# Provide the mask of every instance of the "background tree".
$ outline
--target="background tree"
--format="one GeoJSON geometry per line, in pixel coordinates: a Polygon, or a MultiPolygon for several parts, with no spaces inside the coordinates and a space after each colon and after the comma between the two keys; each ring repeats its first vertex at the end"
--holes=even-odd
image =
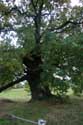
{"type": "Polygon", "coordinates": [[[69,0],[56,1],[50,0],[28,0],[20,1],[20,3],[16,3],[16,1],[5,1],[1,0],[0,5],[0,17],[1,15],[0,23],[1,21],[0,27],[0,31],[2,40],[0,46],[1,50],[0,55],[0,75],[1,73],[0,78],[1,86],[0,91],[2,91],[7,88],[22,81],[26,80],[30,83],[29,84],[33,99],[38,99],[48,97],[52,95],[52,90],[56,91],[56,94],[60,95],[60,96],[66,93],[69,87],[72,87],[75,91],[76,89],[80,90],[76,92],[82,92],[82,77],[83,71],[82,69],[83,65],[82,60],[83,62],[83,56],[82,52],[83,48],[82,37],[82,17],[83,13],[82,10],[82,6],[76,6],[72,8],[69,0]]]}

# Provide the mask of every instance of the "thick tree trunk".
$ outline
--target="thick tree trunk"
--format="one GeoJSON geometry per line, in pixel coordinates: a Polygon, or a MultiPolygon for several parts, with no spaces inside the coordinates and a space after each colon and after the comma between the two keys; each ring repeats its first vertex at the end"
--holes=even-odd
{"type": "MultiPolygon", "coordinates": [[[[38,100],[48,98],[51,96],[51,93],[48,86],[44,86],[40,84],[40,79],[38,77],[33,80],[30,80],[29,83],[30,88],[33,101],[34,100],[38,100]]],[[[39,74],[38,73],[38,75],[39,75],[39,74]]]]}
{"type": "Polygon", "coordinates": [[[35,14],[33,21],[34,21],[35,30],[34,34],[35,40],[36,45],[33,51],[34,52],[29,53],[32,54],[28,56],[30,57],[25,56],[23,60],[23,61],[26,66],[28,79],[30,86],[33,100],[34,99],[42,99],[50,96],[51,94],[48,86],[41,85],[41,80],[40,76],[42,71],[41,64],[43,63],[41,57],[40,47],[41,39],[41,34],[42,18],[42,13],[44,2],[45,1],[41,0],[42,1],[38,3],[38,0],[35,5],[35,2],[32,0],[31,1],[31,3],[34,10],[35,14]],[[38,9],[36,5],[38,4],[38,9]]]}
{"type": "Polygon", "coordinates": [[[38,55],[33,54],[28,56],[27,54],[23,59],[23,63],[24,63],[26,67],[25,71],[26,75],[21,77],[22,78],[19,78],[16,80],[12,82],[5,84],[4,85],[0,87],[0,92],[1,92],[8,88],[13,86],[13,85],[17,84],[22,81],[27,80],[29,83],[30,88],[33,101],[34,100],[36,100],[48,98],[51,96],[51,93],[48,85],[44,86],[45,85],[41,84],[41,80],[40,76],[42,71],[42,69],[40,65],[42,64],[41,57],[42,56],[38,55]]]}
{"type": "Polygon", "coordinates": [[[36,53],[38,54],[33,54],[32,52],[32,54],[28,56],[27,54],[23,59],[23,63],[25,64],[26,68],[25,73],[27,73],[27,81],[29,82],[30,90],[31,88],[32,99],[43,99],[49,97],[51,94],[50,90],[47,84],[45,87],[42,83],[41,85],[41,78],[40,77],[42,70],[41,66],[42,62],[40,54],[36,53]]]}

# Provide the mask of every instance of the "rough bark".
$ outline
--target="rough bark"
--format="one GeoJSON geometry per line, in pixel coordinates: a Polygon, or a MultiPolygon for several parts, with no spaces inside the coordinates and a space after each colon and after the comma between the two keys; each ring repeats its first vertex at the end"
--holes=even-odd
{"type": "Polygon", "coordinates": [[[33,54],[28,56],[27,55],[23,58],[23,62],[26,67],[25,73],[27,74],[28,78],[27,79],[29,83],[30,89],[31,89],[32,99],[41,99],[49,97],[51,94],[50,90],[49,89],[48,85],[46,86],[45,87],[42,83],[41,85],[41,77],[40,77],[42,70],[41,66],[42,62],[40,54],[37,55],[33,54]]]}

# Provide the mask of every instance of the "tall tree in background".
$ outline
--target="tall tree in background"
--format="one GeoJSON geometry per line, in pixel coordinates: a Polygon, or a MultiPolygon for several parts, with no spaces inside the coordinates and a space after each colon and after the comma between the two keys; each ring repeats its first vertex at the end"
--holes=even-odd
{"type": "Polygon", "coordinates": [[[82,71],[81,69],[83,65],[82,60],[83,55],[78,53],[82,53],[82,15],[83,17],[82,7],[76,7],[72,8],[70,5],[70,1],[68,0],[59,0],[61,1],[53,0],[20,0],[19,4],[18,2],[17,4],[16,0],[9,1],[11,0],[1,0],[0,5],[0,31],[1,35],[0,54],[0,78],[1,86],[0,91],[2,91],[9,87],[13,86],[13,85],[25,80],[28,80],[32,95],[32,98],[35,99],[43,98],[51,96],[51,89],[53,92],[53,88],[57,93],[57,94],[61,94],[66,92],[71,85],[75,90],[81,86],[79,90],[81,91],[82,87],[82,71]],[[81,84],[77,84],[80,80],[81,84]],[[80,67],[79,65],[80,62],[80,67]]]}

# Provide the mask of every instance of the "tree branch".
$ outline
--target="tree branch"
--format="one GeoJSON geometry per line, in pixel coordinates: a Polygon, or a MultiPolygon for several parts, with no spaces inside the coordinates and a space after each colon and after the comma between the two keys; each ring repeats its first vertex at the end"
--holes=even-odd
{"type": "Polygon", "coordinates": [[[43,9],[44,0],[42,0],[39,8],[39,12],[41,15],[42,7],[43,9]]]}
{"type": "Polygon", "coordinates": [[[26,80],[26,76],[27,75],[23,76],[20,78],[19,78],[16,80],[12,82],[5,84],[4,85],[0,87],[0,92],[1,92],[7,89],[8,88],[12,87],[13,85],[18,84],[18,83],[23,81],[26,80]]]}
{"type": "Polygon", "coordinates": [[[49,28],[49,24],[41,34],[40,36],[40,40],[46,32],[49,31],[57,33],[62,33],[64,30],[65,32],[65,30],[69,24],[78,25],[83,23],[83,21],[78,21],[80,22],[76,21],[72,21],[71,20],[67,21],[58,27],[54,28],[56,27],[52,28],[49,28]]]}
{"type": "Polygon", "coordinates": [[[34,17],[36,15],[32,14],[31,14],[27,11],[24,12],[23,10],[19,10],[21,9],[15,5],[15,6],[11,8],[7,11],[5,13],[5,9],[4,11],[4,15],[7,15],[8,13],[8,15],[12,13],[12,12],[16,12],[20,14],[18,15],[24,15],[22,16],[27,15],[27,17],[34,17]]]}
{"type": "Polygon", "coordinates": [[[11,26],[7,26],[9,27],[0,27],[0,34],[2,32],[15,31],[17,30],[15,29],[11,26]]]}
{"type": "Polygon", "coordinates": [[[37,8],[38,0],[36,0],[36,3],[35,5],[37,8]]]}
{"type": "MultiPolygon", "coordinates": [[[[33,1],[34,0],[31,0],[31,3],[35,12],[36,15],[37,13],[37,11],[36,6],[33,1]]],[[[36,2],[36,4],[37,4],[37,3],[36,2]]]]}
{"type": "Polygon", "coordinates": [[[66,28],[66,25],[67,27],[70,23],[71,24],[75,25],[82,24],[83,22],[73,21],[69,20],[67,21],[58,27],[55,28],[51,28],[48,30],[53,31],[61,30],[65,28],[66,28]]]}
{"type": "Polygon", "coordinates": [[[16,11],[21,15],[26,15],[28,17],[34,17],[36,15],[28,13],[28,11],[24,12],[20,12],[22,11],[15,5],[15,7],[11,8],[10,12],[16,11]]]}

